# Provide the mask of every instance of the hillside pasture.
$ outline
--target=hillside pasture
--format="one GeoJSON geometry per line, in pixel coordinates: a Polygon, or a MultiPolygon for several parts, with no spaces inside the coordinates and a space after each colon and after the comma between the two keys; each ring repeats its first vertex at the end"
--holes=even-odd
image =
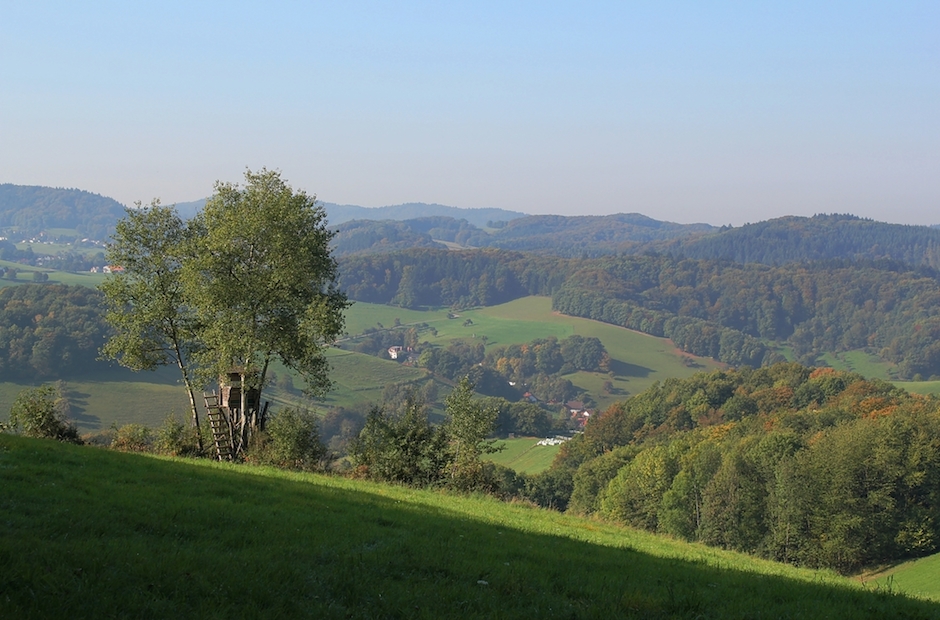
{"type": "MultiPolygon", "coordinates": [[[[409,314],[397,307],[374,304],[355,303],[348,312],[346,324],[373,326],[378,322],[388,328],[397,316],[404,323],[426,322],[437,329],[437,336],[422,332],[421,339],[444,347],[454,339],[486,339],[486,348],[526,343],[539,338],[555,337],[560,340],[575,334],[600,338],[612,359],[611,370],[615,374],[578,372],[566,377],[579,387],[589,392],[601,408],[646,389],[655,382],[671,377],[688,377],[696,372],[718,368],[720,364],[711,359],[689,356],[676,350],[671,341],[597,321],[561,315],[552,311],[550,298],[532,296],[495,306],[457,311],[457,318],[447,319],[448,310],[434,310],[409,314]],[[609,379],[613,385],[613,392],[607,395],[601,387],[609,379]]],[[[336,380],[347,384],[337,372],[336,380]]]]}
{"type": "Polygon", "coordinates": [[[24,265],[8,261],[0,260],[0,267],[15,268],[19,273],[16,281],[0,278],[0,287],[5,286],[29,283],[33,283],[33,272],[43,272],[47,274],[49,279],[46,283],[56,283],[83,286],[95,288],[106,279],[108,274],[84,272],[68,272],[24,265]]]}
{"type": "Polygon", "coordinates": [[[921,597],[940,602],[940,554],[935,554],[930,556],[904,563],[873,575],[864,576],[861,580],[870,587],[874,587],[884,590],[888,589],[908,595],[921,597]]]}
{"type": "Polygon", "coordinates": [[[484,459],[510,468],[521,473],[535,474],[548,469],[561,445],[537,445],[542,438],[532,437],[523,437],[498,441],[498,445],[504,448],[498,452],[486,455],[484,459]]]}
{"type": "Polygon", "coordinates": [[[359,481],[214,462],[158,458],[0,435],[0,522],[17,535],[0,538],[1,618],[119,617],[358,618],[889,618],[928,619],[940,615],[940,604],[865,589],[857,583],[825,571],[804,570],[523,505],[359,481]]]}
{"type": "MultiPolygon", "coordinates": [[[[98,372],[90,373],[62,382],[71,408],[71,419],[82,433],[106,431],[113,425],[120,426],[132,423],[142,424],[153,427],[159,426],[171,414],[182,420],[188,419],[190,409],[188,398],[184,389],[178,381],[175,369],[163,368],[156,372],[135,373],[121,368],[108,368],[104,366],[98,372]]],[[[5,420],[18,393],[33,385],[22,383],[0,382],[0,420],[5,420]]]]}

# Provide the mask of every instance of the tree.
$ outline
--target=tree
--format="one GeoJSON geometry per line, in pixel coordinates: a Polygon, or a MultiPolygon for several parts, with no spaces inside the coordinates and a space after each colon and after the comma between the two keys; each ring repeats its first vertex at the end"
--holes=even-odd
{"type": "Polygon", "coordinates": [[[473,386],[468,377],[464,377],[445,400],[447,412],[450,417],[447,427],[453,451],[453,459],[451,467],[451,477],[454,482],[462,482],[458,486],[472,487],[482,482],[482,466],[481,455],[498,451],[495,445],[495,440],[487,440],[488,436],[493,432],[499,411],[494,407],[472,402],[473,386]]]}
{"type": "MultiPolygon", "coordinates": [[[[186,297],[182,279],[182,266],[190,256],[189,229],[173,208],[163,206],[155,199],[149,206],[126,210],[126,217],[118,223],[108,251],[109,264],[123,266],[123,271],[115,271],[99,288],[105,294],[108,310],[105,318],[116,331],[101,351],[103,357],[117,360],[120,364],[133,370],[154,370],[159,366],[173,363],[178,366],[189,397],[193,426],[199,429],[192,361],[201,344],[199,334],[201,326],[192,306],[186,297]]],[[[196,435],[202,451],[201,436],[197,431],[196,435]]]]}
{"type": "Polygon", "coordinates": [[[248,390],[262,392],[271,360],[278,359],[299,373],[312,393],[321,393],[329,387],[328,366],[322,351],[343,332],[343,310],[349,305],[344,294],[336,287],[337,267],[328,247],[333,234],[327,227],[324,209],[316,205],[315,197],[289,187],[278,172],[263,169],[259,172],[245,171],[245,186],[217,181],[214,194],[191,225],[196,232],[193,257],[183,265],[188,295],[200,319],[201,367],[205,380],[230,372],[234,366],[240,371],[242,402],[237,423],[242,445],[247,445],[251,430],[265,424],[259,415],[246,420],[248,390]]]}
{"type": "Polygon", "coordinates": [[[337,267],[328,247],[332,234],[326,227],[325,212],[304,191],[293,191],[275,171],[246,172],[244,186],[217,181],[214,194],[199,215],[184,223],[175,212],[154,202],[147,208],[128,211],[126,219],[119,224],[108,258],[124,268],[101,286],[111,306],[108,318],[117,331],[102,353],[133,369],[148,369],[173,361],[181,368],[197,424],[194,390],[236,370],[240,377],[241,402],[233,419],[237,452],[247,448],[252,430],[264,428],[264,409],[248,410],[248,392],[255,392],[259,404],[271,360],[278,359],[302,376],[312,393],[321,393],[330,385],[323,351],[342,331],[346,296],[336,287],[337,267]]]}
{"type": "Polygon", "coordinates": [[[374,479],[417,486],[425,486],[439,483],[446,474],[449,456],[447,448],[448,435],[445,428],[432,425],[428,419],[427,408],[416,393],[411,392],[397,411],[389,411],[381,407],[373,407],[368,414],[365,424],[357,438],[350,443],[350,455],[362,473],[374,479]]]}

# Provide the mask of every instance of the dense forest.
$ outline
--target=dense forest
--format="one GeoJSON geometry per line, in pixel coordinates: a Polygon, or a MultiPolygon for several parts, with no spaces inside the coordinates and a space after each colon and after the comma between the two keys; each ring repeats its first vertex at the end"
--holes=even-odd
{"type": "Polygon", "coordinates": [[[672,248],[660,248],[689,258],[722,259],[743,263],[755,262],[772,265],[833,259],[867,260],[888,259],[916,266],[925,265],[940,269],[940,229],[923,226],[889,224],[855,217],[853,215],[817,215],[810,218],[790,216],[746,225],[738,228],[726,228],[715,234],[693,239],[682,239],[672,248]]]}
{"type": "Polygon", "coordinates": [[[103,320],[103,296],[96,290],[85,287],[48,284],[24,284],[0,289],[0,377],[25,381],[57,379],[73,376],[85,370],[96,361],[99,349],[104,343],[109,331],[103,320]]]}
{"type": "Polygon", "coordinates": [[[584,432],[565,444],[551,469],[530,482],[530,496],[541,503],[579,513],[593,514],[637,527],[798,564],[850,572],[861,567],[936,552],[940,547],[940,400],[911,395],[885,382],[866,380],[859,375],[786,363],[763,368],[703,373],[685,380],[669,379],[591,419],[584,432]]]}
{"type": "Polygon", "coordinates": [[[501,303],[527,295],[549,295],[566,280],[568,261],[549,257],[541,257],[499,250],[453,251],[434,249],[420,249],[384,254],[348,256],[341,259],[339,285],[351,300],[398,305],[407,308],[426,306],[485,306],[501,303]]]}
{"type": "Polygon", "coordinates": [[[786,343],[800,360],[811,364],[825,352],[866,349],[897,365],[902,377],[940,375],[940,281],[936,272],[928,268],[915,269],[888,261],[827,261],[790,266],[744,265],[722,261],[702,261],[656,256],[601,259],[574,272],[567,283],[554,294],[554,308],[567,314],[600,320],[670,338],[682,349],[731,363],[755,366],[777,360],[761,341],[786,343]]]}

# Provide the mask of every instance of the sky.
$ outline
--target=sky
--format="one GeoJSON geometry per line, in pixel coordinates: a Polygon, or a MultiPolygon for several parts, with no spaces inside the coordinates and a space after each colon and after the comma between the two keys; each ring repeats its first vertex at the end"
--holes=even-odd
{"type": "Polygon", "coordinates": [[[904,224],[940,224],[940,2],[801,2],[488,2],[312,2],[199,2],[57,2],[0,0],[0,183],[79,188],[115,198],[124,204],[160,198],[165,205],[210,196],[215,181],[238,182],[246,169],[278,169],[291,185],[333,203],[373,206],[425,201],[461,207],[495,207],[533,214],[601,214],[638,212],[660,220],[739,225],[785,215],[844,213],[904,224]]]}

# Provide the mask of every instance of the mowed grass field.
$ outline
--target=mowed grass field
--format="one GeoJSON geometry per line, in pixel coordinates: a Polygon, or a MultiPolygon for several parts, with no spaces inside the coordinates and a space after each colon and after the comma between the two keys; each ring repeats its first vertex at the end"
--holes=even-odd
{"type": "Polygon", "coordinates": [[[547,446],[536,445],[544,438],[532,437],[523,437],[504,440],[500,440],[497,445],[503,446],[502,450],[496,453],[485,455],[485,459],[510,468],[518,472],[533,474],[548,469],[561,445],[547,446]]]}
{"type": "Polygon", "coordinates": [[[940,604],[872,590],[827,571],[805,570],[520,504],[346,479],[216,462],[163,458],[0,435],[0,617],[5,618],[525,618],[869,618],[928,619],[940,616],[940,604]]]}
{"type": "MultiPolygon", "coordinates": [[[[104,431],[115,425],[119,427],[133,422],[153,427],[160,426],[169,415],[174,415],[180,420],[187,420],[190,412],[188,397],[182,385],[178,383],[175,369],[165,368],[156,372],[136,373],[123,369],[110,369],[102,363],[102,368],[97,372],[63,382],[71,408],[71,418],[82,433],[104,431]]],[[[0,382],[0,419],[5,420],[17,395],[21,390],[33,386],[20,383],[0,382]]]]}
{"type": "Polygon", "coordinates": [[[601,339],[612,360],[613,379],[606,373],[577,372],[566,376],[572,383],[589,392],[601,408],[645,390],[655,382],[671,377],[687,377],[698,372],[716,369],[721,366],[718,362],[705,358],[694,358],[695,368],[685,365],[682,354],[669,339],[658,338],[620,327],[596,321],[563,315],[552,311],[550,297],[527,297],[501,305],[459,312],[460,318],[447,321],[443,328],[437,324],[439,341],[460,337],[480,338],[487,335],[486,348],[525,342],[551,336],[562,339],[574,334],[601,339]],[[608,379],[613,385],[613,393],[608,394],[601,388],[608,379]],[[470,319],[474,324],[464,327],[465,320],[470,319]]]}
{"type": "Polygon", "coordinates": [[[333,406],[356,407],[370,403],[381,404],[381,396],[384,387],[389,384],[397,384],[412,383],[428,379],[430,374],[423,369],[406,366],[397,362],[369,355],[336,349],[328,349],[327,358],[332,368],[331,377],[334,382],[334,388],[322,398],[316,400],[317,404],[329,407],[333,406]]]}

